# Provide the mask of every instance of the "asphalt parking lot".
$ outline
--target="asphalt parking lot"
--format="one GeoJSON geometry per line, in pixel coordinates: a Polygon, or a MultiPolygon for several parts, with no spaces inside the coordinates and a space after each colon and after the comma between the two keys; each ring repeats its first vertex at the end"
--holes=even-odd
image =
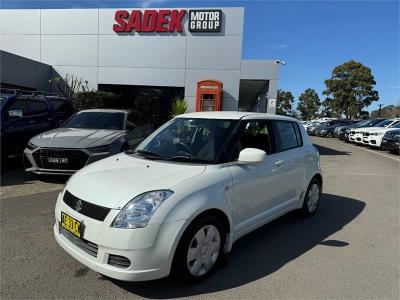
{"type": "Polygon", "coordinates": [[[210,279],[198,285],[188,286],[178,284],[169,279],[140,283],[128,283],[111,280],[86,268],[68,255],[56,243],[51,232],[54,220],[53,211],[57,195],[67,178],[45,178],[43,182],[32,176],[25,175],[18,169],[3,174],[1,192],[1,295],[1,299],[18,298],[144,298],[159,299],[189,297],[203,298],[300,299],[332,298],[341,299],[400,299],[399,290],[400,249],[399,240],[400,224],[400,157],[381,152],[371,151],[364,148],[343,143],[335,139],[313,138],[313,142],[319,147],[324,177],[324,194],[317,214],[312,218],[304,219],[295,214],[285,216],[239,240],[224,263],[210,279]]]}

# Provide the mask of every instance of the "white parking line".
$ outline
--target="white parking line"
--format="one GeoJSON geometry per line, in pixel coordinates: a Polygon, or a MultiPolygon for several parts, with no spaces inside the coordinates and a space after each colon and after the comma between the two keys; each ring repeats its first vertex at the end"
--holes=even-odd
{"type": "Polygon", "coordinates": [[[385,157],[392,159],[398,162],[400,162],[400,158],[397,158],[388,154],[381,153],[376,151],[377,150],[373,150],[365,148],[362,146],[357,146],[350,144],[345,144],[347,145],[354,148],[369,152],[385,157]]]}

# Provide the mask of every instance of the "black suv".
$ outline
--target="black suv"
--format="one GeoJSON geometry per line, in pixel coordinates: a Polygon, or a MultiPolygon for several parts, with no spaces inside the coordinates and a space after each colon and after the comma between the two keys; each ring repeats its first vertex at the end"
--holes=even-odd
{"type": "Polygon", "coordinates": [[[5,158],[11,155],[18,155],[22,153],[28,142],[32,137],[42,132],[58,127],[73,114],[73,107],[70,101],[62,97],[54,95],[44,95],[43,93],[17,90],[2,89],[0,92],[1,134],[1,157],[5,158]]]}
{"type": "Polygon", "coordinates": [[[390,130],[385,133],[382,139],[382,143],[381,144],[382,149],[390,151],[399,155],[400,155],[400,130],[390,130]]]}

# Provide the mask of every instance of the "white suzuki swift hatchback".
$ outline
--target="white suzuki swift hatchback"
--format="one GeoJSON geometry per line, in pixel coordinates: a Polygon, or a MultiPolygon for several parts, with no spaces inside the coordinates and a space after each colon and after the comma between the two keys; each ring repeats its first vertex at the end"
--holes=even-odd
{"type": "Polygon", "coordinates": [[[57,241],[69,254],[88,267],[102,274],[119,280],[132,281],[152,280],[172,274],[186,281],[199,281],[210,275],[224,252],[228,253],[237,239],[287,212],[298,209],[306,216],[314,215],[323,189],[318,150],[311,144],[306,132],[299,122],[292,118],[258,113],[234,112],[211,112],[206,113],[190,113],[176,117],[161,127],[141,143],[135,151],[127,151],[89,165],[72,176],[59,196],[56,204],[54,234],[57,241]]]}

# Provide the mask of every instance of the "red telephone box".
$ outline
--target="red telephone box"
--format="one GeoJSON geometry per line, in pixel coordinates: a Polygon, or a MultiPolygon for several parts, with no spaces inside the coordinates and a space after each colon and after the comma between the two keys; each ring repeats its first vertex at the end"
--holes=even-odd
{"type": "Polygon", "coordinates": [[[196,106],[196,112],[207,111],[221,111],[222,107],[222,90],[223,86],[222,82],[215,80],[207,79],[209,80],[202,80],[197,83],[196,106]]]}

